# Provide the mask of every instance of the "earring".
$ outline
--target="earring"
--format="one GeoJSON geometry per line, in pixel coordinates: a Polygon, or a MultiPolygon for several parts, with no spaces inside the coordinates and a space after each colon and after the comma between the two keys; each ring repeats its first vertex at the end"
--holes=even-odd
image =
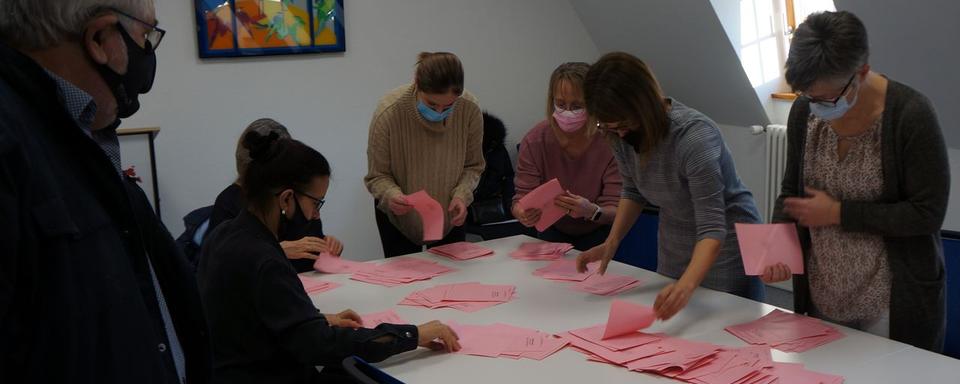
{"type": "Polygon", "coordinates": [[[281,211],[281,215],[284,215],[285,217],[286,212],[285,214],[285,210],[282,209],[281,211]]]}

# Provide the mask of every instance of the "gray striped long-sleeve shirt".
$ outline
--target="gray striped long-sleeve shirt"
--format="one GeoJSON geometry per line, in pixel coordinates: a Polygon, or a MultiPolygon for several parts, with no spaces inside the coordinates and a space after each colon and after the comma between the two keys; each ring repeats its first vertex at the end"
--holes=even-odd
{"type": "Polygon", "coordinates": [[[658,272],[668,277],[679,278],[691,260],[694,247],[698,241],[709,238],[723,242],[720,254],[701,285],[706,287],[746,296],[749,291],[749,279],[745,274],[734,227],[734,223],[759,223],[760,219],[752,194],[743,184],[737,175],[733,159],[723,140],[717,125],[705,115],[672,99],[672,108],[669,113],[670,127],[666,137],[649,155],[643,164],[631,144],[613,135],[611,142],[623,180],[622,197],[643,204],[650,203],[660,207],[659,231],[658,272]]]}

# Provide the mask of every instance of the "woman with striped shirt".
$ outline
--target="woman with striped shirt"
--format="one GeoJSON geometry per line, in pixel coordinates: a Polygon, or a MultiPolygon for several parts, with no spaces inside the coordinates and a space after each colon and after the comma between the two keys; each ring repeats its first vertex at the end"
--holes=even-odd
{"type": "Polygon", "coordinates": [[[745,275],[734,228],[734,223],[756,223],[760,221],[753,197],[737,176],[732,156],[724,143],[717,125],[705,115],[663,94],[657,81],[645,63],[632,55],[616,51],[604,56],[589,69],[584,86],[587,109],[598,121],[598,126],[609,138],[623,178],[623,191],[611,232],[604,243],[578,256],[578,268],[584,269],[587,263],[599,260],[601,274],[647,203],[660,207],[657,272],[678,280],[660,291],[654,305],[658,318],[668,320],[685,306],[697,287],[702,286],[758,300],[763,298],[763,286],[759,279],[745,275]]]}

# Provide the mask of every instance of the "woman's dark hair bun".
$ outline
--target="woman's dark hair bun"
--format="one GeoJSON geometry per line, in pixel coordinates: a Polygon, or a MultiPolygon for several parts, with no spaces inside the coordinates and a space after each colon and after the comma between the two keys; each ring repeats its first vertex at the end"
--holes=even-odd
{"type": "Polygon", "coordinates": [[[243,139],[243,145],[249,152],[250,158],[254,161],[264,161],[268,160],[274,156],[276,152],[274,149],[275,145],[279,139],[279,134],[276,132],[271,132],[268,134],[264,135],[258,132],[252,131],[246,134],[243,139]]]}

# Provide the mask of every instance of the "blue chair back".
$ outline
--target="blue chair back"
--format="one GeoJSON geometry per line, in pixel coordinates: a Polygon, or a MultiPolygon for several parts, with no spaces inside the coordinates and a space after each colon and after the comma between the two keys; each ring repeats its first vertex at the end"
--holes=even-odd
{"type": "Polygon", "coordinates": [[[634,266],[652,271],[656,271],[657,267],[658,243],[658,226],[659,220],[658,211],[654,209],[645,209],[643,213],[622,241],[613,260],[619,261],[634,266]]]}
{"type": "Polygon", "coordinates": [[[351,356],[343,360],[342,364],[344,369],[357,383],[366,384],[404,384],[403,382],[382,371],[360,358],[355,356],[351,356]]]}
{"type": "Polygon", "coordinates": [[[960,359],[960,232],[942,231],[942,235],[944,250],[946,277],[946,334],[943,354],[960,359]]]}

